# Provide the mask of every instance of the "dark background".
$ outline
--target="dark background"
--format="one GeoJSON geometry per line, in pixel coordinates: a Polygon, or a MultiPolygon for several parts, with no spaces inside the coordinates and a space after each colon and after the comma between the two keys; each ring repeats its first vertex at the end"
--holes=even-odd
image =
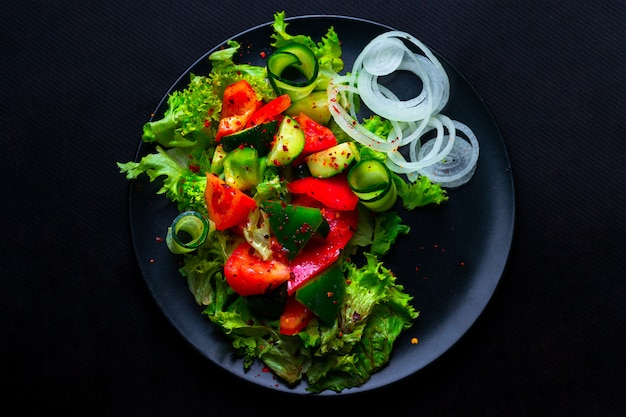
{"type": "Polygon", "coordinates": [[[0,238],[0,368],[2,408],[17,407],[18,415],[46,415],[55,411],[68,415],[209,415],[213,416],[286,415],[320,412],[359,416],[377,406],[389,416],[626,416],[624,384],[626,311],[625,208],[626,3],[615,1],[471,1],[286,1],[263,2],[211,1],[58,1],[4,1],[0,7],[0,129],[0,167],[2,231],[0,238]],[[516,232],[508,267],[487,309],[460,342],[429,367],[402,382],[366,394],[315,398],[285,395],[240,381],[201,356],[179,335],[157,307],[140,274],[129,233],[128,182],[120,175],[114,162],[132,160],[139,143],[142,126],[172,83],[207,50],[244,30],[271,21],[273,13],[282,9],[290,16],[314,14],[348,15],[373,20],[414,34],[453,64],[477,89],[497,119],[508,149],[516,188],[516,232]]]}

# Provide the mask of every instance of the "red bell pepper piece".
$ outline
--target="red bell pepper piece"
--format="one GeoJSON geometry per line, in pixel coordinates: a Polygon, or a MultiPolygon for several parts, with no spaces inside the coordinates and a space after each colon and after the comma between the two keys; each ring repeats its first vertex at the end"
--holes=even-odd
{"type": "Polygon", "coordinates": [[[245,80],[240,80],[226,87],[223,97],[221,114],[215,141],[219,142],[222,137],[228,135],[235,133],[240,130],[244,129],[248,121],[255,111],[262,106],[263,102],[257,98],[256,93],[250,84],[245,80]]]}
{"type": "Polygon", "coordinates": [[[252,198],[236,188],[232,187],[215,175],[207,172],[207,183],[204,195],[209,217],[215,224],[216,230],[224,230],[238,225],[246,221],[250,211],[256,208],[256,201],[252,198]]]}
{"type": "Polygon", "coordinates": [[[246,128],[272,121],[278,119],[282,114],[285,111],[291,106],[291,99],[288,94],[284,94],[273,99],[256,110],[247,122],[246,124],[246,128]]]}
{"type": "Polygon", "coordinates": [[[294,296],[289,296],[287,299],[284,310],[280,317],[279,324],[279,332],[284,335],[294,335],[301,331],[309,322],[314,316],[313,312],[296,300],[294,296]]]}
{"type": "Polygon", "coordinates": [[[345,211],[337,210],[326,207],[322,209],[322,213],[329,224],[330,230],[325,239],[311,239],[304,248],[293,260],[290,265],[292,277],[288,282],[288,294],[292,294],[309,280],[333,264],[339,257],[342,251],[353,236],[358,224],[358,210],[345,211]]]}
{"type": "Polygon", "coordinates": [[[340,210],[354,210],[359,202],[359,199],[350,188],[348,183],[346,174],[341,173],[327,178],[306,177],[295,180],[291,182],[287,185],[289,192],[296,194],[307,194],[329,208],[340,210]]]}

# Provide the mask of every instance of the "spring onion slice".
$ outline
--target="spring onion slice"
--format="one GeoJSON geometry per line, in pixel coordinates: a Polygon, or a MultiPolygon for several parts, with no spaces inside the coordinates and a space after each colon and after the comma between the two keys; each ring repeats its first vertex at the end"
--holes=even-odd
{"type": "Polygon", "coordinates": [[[205,241],[211,227],[209,221],[199,213],[195,211],[185,211],[177,216],[173,221],[167,232],[166,239],[167,246],[172,253],[179,254],[189,253],[201,246],[205,241]]]}
{"type": "MultiPolygon", "coordinates": [[[[441,169],[443,161],[459,163],[470,162],[475,166],[461,170],[471,177],[474,171],[479,148],[475,136],[467,126],[458,123],[441,113],[448,101],[450,94],[450,82],[447,74],[441,63],[423,43],[409,34],[401,31],[389,31],[373,39],[356,58],[351,72],[344,76],[336,76],[328,86],[329,106],[335,122],[356,141],[375,150],[386,153],[388,169],[396,173],[405,174],[410,181],[416,181],[419,175],[426,175],[433,181],[446,186],[458,186],[458,180],[446,181],[443,171],[428,168],[436,165],[441,169]],[[405,100],[400,99],[385,85],[383,76],[392,74],[397,71],[410,72],[421,80],[421,90],[415,96],[405,100]],[[359,121],[357,99],[373,113],[390,121],[393,129],[387,138],[381,138],[365,129],[359,121]],[[467,140],[460,139],[457,144],[456,126],[462,126],[467,140]],[[477,156],[468,158],[448,157],[452,151],[477,156]],[[429,146],[423,146],[427,139],[429,146]]],[[[464,178],[463,184],[470,178],[464,178]]]]}

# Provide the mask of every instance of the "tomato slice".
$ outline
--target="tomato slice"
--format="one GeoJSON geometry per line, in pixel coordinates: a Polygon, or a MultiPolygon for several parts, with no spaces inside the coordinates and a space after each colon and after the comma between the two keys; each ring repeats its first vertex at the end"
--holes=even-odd
{"type": "Polygon", "coordinates": [[[297,165],[303,163],[305,157],[313,153],[327,149],[338,144],[337,140],[333,132],[327,127],[319,123],[304,113],[301,113],[295,118],[302,128],[305,134],[305,146],[301,154],[294,163],[297,165]]]}
{"type": "Polygon", "coordinates": [[[278,119],[284,111],[285,111],[291,106],[291,99],[288,94],[284,94],[273,99],[255,111],[248,121],[247,120],[246,128],[265,123],[278,119]]]}
{"type": "Polygon", "coordinates": [[[275,289],[290,278],[290,271],[289,266],[274,259],[264,260],[258,256],[255,250],[251,245],[244,241],[237,246],[227,260],[224,266],[224,275],[227,282],[238,295],[245,296],[263,294],[271,291],[275,289]]]}
{"type": "Polygon", "coordinates": [[[245,128],[246,124],[255,111],[261,107],[263,102],[257,98],[256,93],[250,84],[245,80],[240,80],[226,87],[223,97],[221,115],[216,136],[216,141],[219,142],[222,137],[236,132],[245,128]]]}
{"type": "Polygon", "coordinates": [[[309,322],[314,316],[313,312],[311,311],[297,300],[293,295],[287,298],[284,310],[279,321],[279,332],[284,335],[294,335],[301,331],[309,322]]]}
{"type": "Polygon", "coordinates": [[[339,257],[342,251],[353,236],[358,224],[358,210],[344,211],[327,208],[322,208],[322,212],[329,225],[330,230],[325,239],[311,239],[304,248],[293,260],[290,265],[291,269],[292,277],[288,282],[288,294],[292,294],[306,282],[320,273],[333,264],[339,257]]]}
{"type": "Polygon", "coordinates": [[[256,209],[256,201],[245,193],[229,185],[214,174],[207,173],[207,183],[205,191],[205,201],[207,208],[209,217],[215,224],[216,230],[225,230],[239,225],[245,222],[251,210],[256,209]]]}
{"type": "Polygon", "coordinates": [[[327,207],[339,210],[354,210],[359,202],[359,198],[351,189],[348,183],[346,174],[341,173],[331,177],[326,178],[306,177],[292,181],[286,186],[291,193],[298,194],[306,194],[317,200],[327,207]]]}

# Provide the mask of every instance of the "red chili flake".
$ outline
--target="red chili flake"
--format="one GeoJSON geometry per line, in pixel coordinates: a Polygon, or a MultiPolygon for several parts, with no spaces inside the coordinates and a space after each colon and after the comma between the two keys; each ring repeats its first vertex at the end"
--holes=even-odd
{"type": "Polygon", "coordinates": [[[329,291],[327,293],[327,297],[329,298],[333,297],[334,293],[333,295],[333,292],[329,291]]]}
{"type": "Polygon", "coordinates": [[[193,172],[195,173],[199,173],[200,171],[200,166],[196,164],[189,164],[188,168],[193,172]]]}
{"type": "Polygon", "coordinates": [[[155,241],[160,243],[161,241],[162,243],[163,239],[161,236],[156,236],[155,239],[155,241]]]}
{"type": "Polygon", "coordinates": [[[263,366],[262,371],[263,372],[267,373],[271,372],[270,368],[266,366],[263,366]]]}
{"type": "Polygon", "coordinates": [[[155,260],[154,259],[150,259],[149,262],[150,263],[155,263],[155,260]]]}
{"type": "Polygon", "coordinates": [[[263,51],[261,51],[260,54],[261,58],[265,59],[266,57],[266,53],[263,51]]]}
{"type": "Polygon", "coordinates": [[[419,269],[419,266],[416,266],[415,269],[416,272],[419,271],[420,267],[419,269]]]}

